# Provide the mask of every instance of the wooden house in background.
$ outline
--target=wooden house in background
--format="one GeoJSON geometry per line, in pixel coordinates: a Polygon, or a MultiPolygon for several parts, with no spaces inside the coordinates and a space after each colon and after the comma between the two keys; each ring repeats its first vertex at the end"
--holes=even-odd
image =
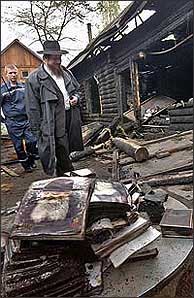
{"type": "Polygon", "coordinates": [[[108,26],[94,39],[89,43],[87,47],[72,60],[68,66],[77,78],[81,85],[82,105],[82,116],[85,123],[96,121],[107,123],[113,120],[114,117],[121,116],[134,105],[134,99],[137,95],[134,86],[134,62],[139,53],[145,53],[145,56],[135,62],[138,66],[139,96],[141,103],[146,102],[146,109],[149,105],[147,102],[150,98],[159,96],[156,101],[156,105],[168,105],[169,97],[177,101],[189,99],[193,93],[193,6],[192,1],[178,0],[172,0],[168,1],[160,0],[151,0],[149,1],[134,1],[108,26]],[[163,103],[167,97],[167,104],[163,103]]]}
{"type": "Polygon", "coordinates": [[[42,60],[36,53],[22,43],[17,39],[15,39],[6,47],[1,51],[1,73],[4,77],[5,79],[4,68],[6,64],[14,64],[18,67],[19,73],[19,77],[18,75],[19,80],[25,82],[25,81],[29,74],[31,72],[35,69],[41,64],[42,60]]]}

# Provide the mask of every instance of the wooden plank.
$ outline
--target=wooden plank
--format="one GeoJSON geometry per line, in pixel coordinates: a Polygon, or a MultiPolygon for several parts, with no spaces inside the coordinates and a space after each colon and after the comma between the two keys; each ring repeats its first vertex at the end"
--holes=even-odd
{"type": "Polygon", "coordinates": [[[118,109],[116,108],[107,108],[109,109],[105,108],[107,109],[103,108],[103,114],[117,113],[116,114],[118,113],[118,109]]]}
{"type": "Polygon", "coordinates": [[[132,172],[136,172],[143,178],[153,176],[159,174],[168,172],[173,170],[177,170],[177,171],[181,168],[189,167],[192,166],[193,162],[193,154],[192,150],[185,150],[173,153],[169,156],[162,159],[153,158],[148,160],[141,163],[141,167],[139,163],[134,163],[129,166],[125,166],[121,169],[129,173],[129,177],[132,173],[132,172]]]}
{"type": "Polygon", "coordinates": [[[169,127],[170,130],[179,131],[189,130],[193,128],[193,123],[178,123],[174,124],[171,124],[169,127]]]}
{"type": "Polygon", "coordinates": [[[172,116],[177,116],[182,115],[180,116],[185,115],[193,115],[193,106],[192,108],[188,108],[176,109],[169,110],[169,115],[172,116]]]}
{"type": "Polygon", "coordinates": [[[170,123],[193,123],[193,115],[189,116],[191,115],[177,115],[179,116],[175,115],[177,116],[171,116],[170,119],[170,123]]]}
{"type": "Polygon", "coordinates": [[[141,104],[140,100],[139,85],[138,65],[138,63],[131,60],[131,65],[130,69],[131,73],[131,79],[133,94],[133,105],[135,120],[138,124],[140,127],[141,121],[141,104]]]}
{"type": "Polygon", "coordinates": [[[167,175],[155,176],[151,178],[148,178],[141,180],[142,179],[138,180],[139,185],[140,184],[142,183],[146,183],[149,185],[153,187],[160,186],[173,185],[184,184],[188,184],[192,183],[193,179],[193,173],[189,173],[191,172],[187,173],[171,174],[167,175]]]}
{"type": "Polygon", "coordinates": [[[1,165],[1,170],[2,170],[7,174],[10,176],[15,177],[19,177],[19,175],[12,170],[5,166],[1,165]]]}
{"type": "Polygon", "coordinates": [[[112,171],[112,179],[116,181],[119,181],[119,151],[117,148],[115,151],[114,149],[113,155],[113,159],[112,164],[113,162],[112,171]]]}
{"type": "Polygon", "coordinates": [[[192,130],[188,130],[188,131],[180,133],[172,134],[172,135],[157,139],[149,141],[144,141],[141,143],[145,145],[157,143],[171,139],[172,139],[176,138],[174,139],[182,138],[184,136],[193,136],[193,132],[192,130]]]}

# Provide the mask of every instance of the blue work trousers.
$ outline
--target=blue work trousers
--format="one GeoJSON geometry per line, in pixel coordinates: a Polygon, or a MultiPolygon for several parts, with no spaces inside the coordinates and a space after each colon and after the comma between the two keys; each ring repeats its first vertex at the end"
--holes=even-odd
{"type": "Polygon", "coordinates": [[[24,169],[26,169],[34,165],[35,158],[36,159],[38,159],[38,156],[37,141],[35,137],[32,133],[30,127],[29,121],[27,120],[22,120],[20,121],[12,119],[6,119],[5,123],[10,137],[13,143],[18,159],[21,163],[24,169]]]}

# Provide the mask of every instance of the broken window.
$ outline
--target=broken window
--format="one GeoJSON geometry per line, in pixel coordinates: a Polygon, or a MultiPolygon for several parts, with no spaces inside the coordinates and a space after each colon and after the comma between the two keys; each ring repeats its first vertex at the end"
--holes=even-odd
{"type": "Polygon", "coordinates": [[[101,107],[100,96],[99,92],[98,81],[96,77],[94,75],[93,77],[86,81],[85,88],[86,100],[88,108],[88,111],[93,114],[100,114],[101,112],[101,107]]]}

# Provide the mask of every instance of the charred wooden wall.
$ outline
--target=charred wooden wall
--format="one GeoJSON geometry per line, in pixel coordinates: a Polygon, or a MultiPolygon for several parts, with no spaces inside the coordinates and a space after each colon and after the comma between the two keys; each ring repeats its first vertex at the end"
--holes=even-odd
{"type": "Polygon", "coordinates": [[[123,86],[122,81],[122,72],[129,69],[132,55],[136,54],[139,50],[147,50],[159,39],[163,38],[193,14],[192,1],[177,1],[173,0],[171,1],[162,2],[161,10],[157,13],[129,34],[113,44],[111,49],[101,54],[96,57],[92,57],[83,61],[72,69],[73,72],[81,84],[81,88],[83,109],[83,118],[84,122],[98,121],[105,122],[109,122],[116,116],[122,113],[123,103],[122,90],[123,86]],[[87,94],[86,95],[84,85],[87,79],[94,75],[97,77],[99,82],[99,90],[101,99],[102,113],[94,116],[89,110],[87,94]]]}
{"type": "Polygon", "coordinates": [[[87,72],[83,79],[79,73],[76,74],[81,86],[80,89],[81,93],[82,111],[82,116],[85,123],[93,121],[110,122],[113,118],[117,116],[119,112],[119,106],[117,92],[117,80],[115,74],[115,67],[114,63],[109,61],[109,63],[106,62],[108,58],[105,54],[101,59],[101,64],[94,62],[95,67],[90,67],[90,71],[87,72]],[[87,91],[85,86],[88,79],[94,74],[98,81],[98,83],[101,107],[101,113],[97,114],[91,114],[89,104],[89,99],[87,95],[87,91]]]}

